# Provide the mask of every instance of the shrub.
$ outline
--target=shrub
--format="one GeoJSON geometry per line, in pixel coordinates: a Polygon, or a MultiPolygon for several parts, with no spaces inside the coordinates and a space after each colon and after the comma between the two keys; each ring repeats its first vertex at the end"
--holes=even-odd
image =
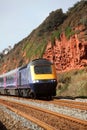
{"type": "Polygon", "coordinates": [[[82,18],[81,20],[80,18],[80,23],[84,25],[85,26],[87,26],[87,18],[82,18]]]}
{"type": "Polygon", "coordinates": [[[60,41],[60,38],[61,30],[56,30],[58,31],[54,31],[51,36],[51,40],[54,45],[55,42],[55,38],[59,39],[60,41]]]}
{"type": "Polygon", "coordinates": [[[66,35],[67,39],[70,39],[70,35],[71,37],[74,33],[74,30],[73,32],[70,26],[67,26],[65,29],[65,37],[66,35]]]}

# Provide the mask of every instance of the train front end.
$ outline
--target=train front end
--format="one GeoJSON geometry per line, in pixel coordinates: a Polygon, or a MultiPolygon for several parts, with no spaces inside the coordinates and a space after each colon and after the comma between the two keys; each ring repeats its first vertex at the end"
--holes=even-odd
{"type": "Polygon", "coordinates": [[[56,95],[56,91],[57,81],[56,73],[54,65],[52,63],[45,59],[37,59],[39,60],[34,60],[31,65],[30,67],[32,80],[32,87],[36,95],[36,96],[45,97],[51,97],[56,95]]]}

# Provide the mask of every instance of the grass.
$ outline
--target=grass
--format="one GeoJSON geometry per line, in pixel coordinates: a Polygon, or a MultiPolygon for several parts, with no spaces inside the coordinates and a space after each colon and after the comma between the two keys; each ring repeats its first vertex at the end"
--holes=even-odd
{"type": "Polygon", "coordinates": [[[62,29],[58,30],[57,30],[52,33],[51,37],[51,41],[54,45],[55,39],[56,38],[60,40],[61,30],[62,29]]]}
{"type": "Polygon", "coordinates": [[[74,31],[71,30],[73,29],[69,26],[68,25],[65,29],[65,34],[68,40],[69,39],[70,39],[71,36],[74,35],[74,31]]]}
{"type": "Polygon", "coordinates": [[[86,97],[87,95],[87,68],[80,70],[76,70],[64,73],[58,74],[58,77],[59,81],[58,79],[59,83],[58,81],[57,91],[57,95],[60,96],[69,96],[76,97],[80,96],[81,97],[86,97]]]}
{"type": "Polygon", "coordinates": [[[28,59],[32,59],[33,57],[37,57],[41,58],[45,50],[47,44],[45,40],[45,38],[43,41],[39,42],[29,43],[31,42],[26,42],[25,47],[24,45],[23,51],[27,52],[26,53],[26,56],[28,59]]]}

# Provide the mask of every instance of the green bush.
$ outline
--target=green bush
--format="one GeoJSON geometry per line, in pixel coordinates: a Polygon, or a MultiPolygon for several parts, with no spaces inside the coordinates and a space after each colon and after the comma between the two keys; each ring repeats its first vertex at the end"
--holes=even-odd
{"type": "Polygon", "coordinates": [[[80,19],[80,23],[84,25],[85,26],[87,26],[87,18],[83,17],[85,18],[80,19]]]}
{"type": "Polygon", "coordinates": [[[65,37],[66,35],[67,39],[70,39],[70,35],[71,37],[74,33],[74,30],[73,32],[70,26],[67,26],[65,29],[65,37]]]}
{"type": "Polygon", "coordinates": [[[55,41],[55,37],[56,38],[60,40],[61,30],[56,30],[58,31],[54,31],[51,36],[51,41],[54,45],[55,41]]]}
{"type": "Polygon", "coordinates": [[[57,93],[58,97],[59,95],[64,96],[64,95],[67,96],[77,97],[81,96],[82,97],[86,97],[87,95],[87,68],[79,70],[71,70],[73,71],[58,74],[58,82],[57,93]]]}

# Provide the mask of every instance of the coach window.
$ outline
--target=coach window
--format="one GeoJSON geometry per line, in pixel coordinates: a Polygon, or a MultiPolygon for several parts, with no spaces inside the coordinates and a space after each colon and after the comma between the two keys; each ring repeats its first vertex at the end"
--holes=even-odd
{"type": "Polygon", "coordinates": [[[6,83],[9,84],[14,83],[14,75],[10,75],[6,77],[6,83]]]}

